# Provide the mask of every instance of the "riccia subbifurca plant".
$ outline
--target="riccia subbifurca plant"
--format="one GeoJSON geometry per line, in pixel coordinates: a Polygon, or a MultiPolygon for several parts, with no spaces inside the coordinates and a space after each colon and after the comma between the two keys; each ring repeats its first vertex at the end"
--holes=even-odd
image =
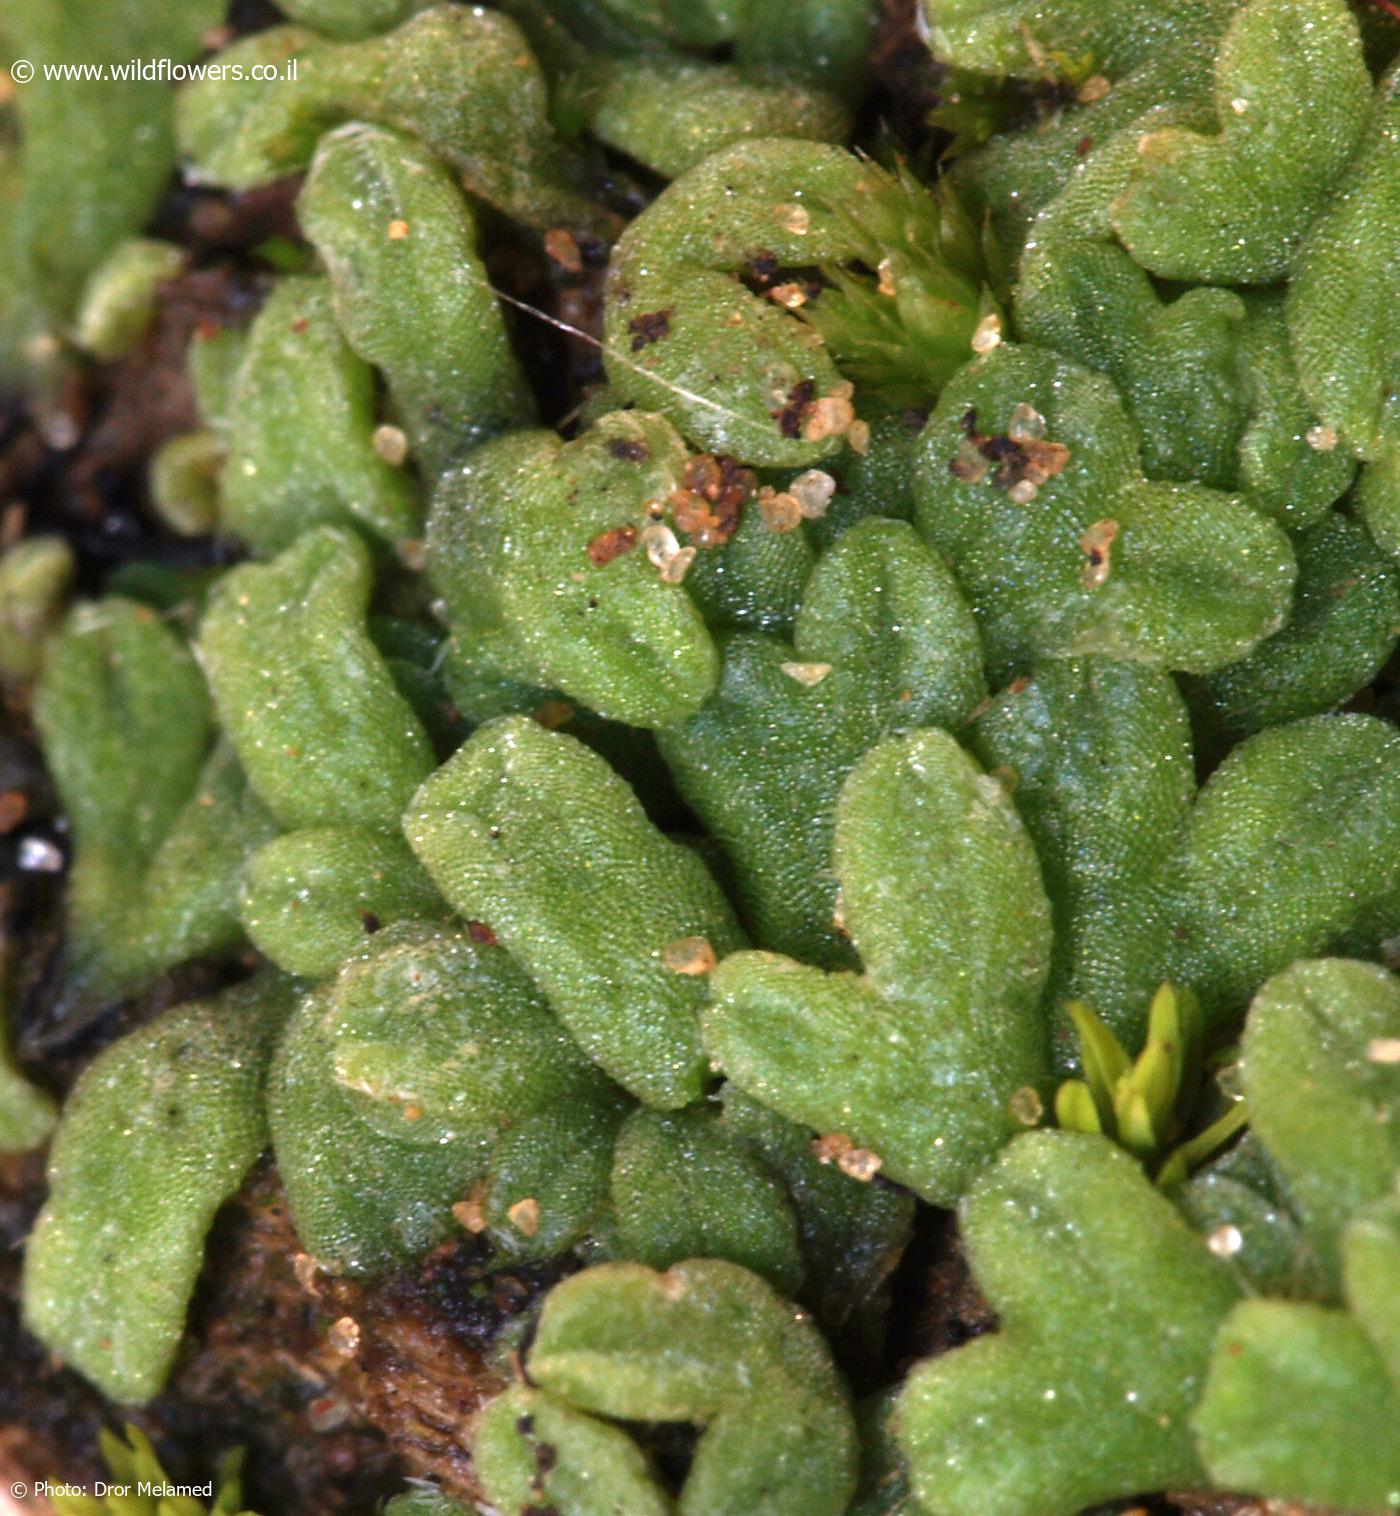
{"type": "MultiPolygon", "coordinates": [[[[921,0],[929,120],[890,126],[889,21],[871,1],[290,0],[254,25],[209,0],[8,0],[0,24],[10,56],[43,66],[153,55],[202,64],[183,84],[34,77],[0,100],[0,371],[51,453],[81,443],[74,386],[151,366],[167,313],[217,277],[237,292],[181,329],[180,414],[144,447],[136,493],[157,562],[110,568],[59,511],[0,556],[0,681],[51,777],[66,850],[62,963],[37,992],[22,944],[1,940],[0,1150],[48,1148],[47,1193],[24,1248],[25,1328],[119,1407],[149,1403],[178,1377],[214,1220],[270,1152],[300,1248],[296,1272],[374,1297],[447,1255],[552,1285],[488,1351],[488,1385],[450,1430],[467,1472],[415,1485],[392,1509],[530,1516],[1071,1516],[1113,1503],[1246,1497],[1319,1514],[1400,1512],[1400,717],[1390,673],[1400,628],[1400,25],[1368,0],[921,0]],[[282,216],[253,246],[218,253],[172,206],[282,216]],[[49,1067],[23,1028],[47,1017],[82,1070],[49,1067]],[[973,1326],[933,1328],[960,1268],[973,1326]]],[[[161,1467],[136,1431],[105,1446],[114,1470],[161,1467]]],[[[360,1328],[326,1311],[316,1330],[353,1361],[360,1328]]]]}

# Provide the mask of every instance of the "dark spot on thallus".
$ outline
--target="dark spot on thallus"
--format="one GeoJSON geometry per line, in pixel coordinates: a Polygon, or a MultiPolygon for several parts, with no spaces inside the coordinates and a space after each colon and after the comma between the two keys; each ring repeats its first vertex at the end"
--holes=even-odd
{"type": "Polygon", "coordinates": [[[634,353],[639,352],[651,344],[661,340],[670,335],[670,308],[643,314],[631,319],[628,324],[628,329],[632,336],[631,349],[634,353]]]}

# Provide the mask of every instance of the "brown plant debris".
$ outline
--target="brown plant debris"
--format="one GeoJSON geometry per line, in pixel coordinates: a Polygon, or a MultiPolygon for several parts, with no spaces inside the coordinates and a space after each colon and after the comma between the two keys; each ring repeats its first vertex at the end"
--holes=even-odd
{"type": "Polygon", "coordinates": [[[1091,590],[1101,587],[1110,575],[1112,546],[1120,531],[1120,525],[1116,520],[1106,519],[1093,523],[1080,538],[1079,546],[1087,559],[1082,574],[1082,582],[1085,588],[1091,590]]]}
{"type": "Polygon", "coordinates": [[[631,524],[625,524],[605,531],[592,539],[587,546],[587,555],[595,567],[603,567],[632,549],[636,544],[638,537],[638,528],[631,524]]]}
{"type": "Polygon", "coordinates": [[[740,525],[745,504],[753,497],[757,484],[754,473],[738,464],[731,456],[698,454],[688,460],[680,488],[673,493],[669,501],[674,529],[691,537],[698,547],[709,549],[724,546],[740,525]]]}
{"type": "Polygon", "coordinates": [[[1028,504],[1046,481],[1064,471],[1071,458],[1069,447],[1036,435],[1036,429],[1025,420],[1019,406],[1005,434],[988,434],[978,430],[976,410],[970,407],[961,419],[965,440],[948,467],[955,476],[969,483],[978,483],[990,474],[995,485],[1005,491],[1016,503],[1028,504]]]}
{"type": "Polygon", "coordinates": [[[631,319],[628,324],[628,330],[632,334],[631,349],[634,353],[639,352],[648,346],[667,337],[670,333],[670,310],[666,309],[640,315],[631,319]]]}

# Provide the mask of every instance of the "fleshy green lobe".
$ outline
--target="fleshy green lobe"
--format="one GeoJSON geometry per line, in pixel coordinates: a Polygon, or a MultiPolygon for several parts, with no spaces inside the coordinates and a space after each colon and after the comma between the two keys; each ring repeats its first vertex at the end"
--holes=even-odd
{"type": "Polygon", "coordinates": [[[1400,737],[1388,723],[1362,715],[1314,717],[1267,730],[1238,745],[1199,793],[1173,875],[1175,894],[1168,977],[1195,990],[1209,1021],[1220,1026],[1243,1011],[1260,983],[1298,958],[1339,951],[1373,955],[1400,926],[1400,737]]]}
{"type": "Polygon", "coordinates": [[[1146,134],[1140,142],[1137,174],[1114,208],[1114,227],[1137,262],[1161,277],[1209,284],[1268,283],[1286,273],[1294,249],[1348,163],[1364,131],[1371,104],[1371,83],[1354,14],[1344,0],[1257,0],[1241,7],[1222,39],[1216,67],[1215,97],[1221,130],[1212,136],[1170,128],[1146,134]]]}
{"type": "Polygon", "coordinates": [[[818,555],[813,545],[813,521],[793,531],[773,531],[763,519],[761,512],[748,504],[735,531],[720,551],[700,552],[685,574],[685,587],[711,630],[763,630],[788,635],[818,555]]]}
{"type": "Polygon", "coordinates": [[[10,546],[0,556],[0,680],[18,682],[33,678],[41,668],[48,644],[60,627],[64,605],[76,568],[76,559],[68,543],[58,536],[32,536],[10,546]]]}
{"type": "Polygon", "coordinates": [[[682,1106],[702,1094],[707,1075],[697,1017],[706,995],[703,978],[667,967],[662,953],[685,938],[703,937],[720,956],[743,941],[724,897],[699,856],[656,831],[627,785],[596,754],[571,737],[546,731],[528,718],[505,718],[485,726],[418,791],[404,820],[404,832],[441,892],[462,915],[485,922],[516,959],[524,965],[585,1051],[636,1097],[661,1108],[682,1106]]]}
{"type": "MultiPolygon", "coordinates": [[[[615,250],[608,274],[605,328],[609,382],[620,398],[665,414],[695,444],[761,467],[803,467],[838,453],[847,426],[813,427],[812,402],[850,396],[836,361],[809,325],[741,282],[745,274],[772,288],[806,268],[879,263],[886,254],[904,257],[908,247],[885,247],[880,236],[890,216],[903,229],[903,186],[882,170],[835,146],[769,138],[736,145],[710,157],[674,182],[624,233],[615,250]]],[[[911,279],[935,282],[942,300],[929,334],[931,354],[939,355],[945,340],[961,355],[980,314],[978,285],[939,252],[911,279]]],[[[916,226],[937,236],[938,210],[920,202],[925,217],[916,226]]],[[[945,366],[933,355],[929,368],[945,366]]]]}
{"type": "Polygon", "coordinates": [[[1187,1421],[1204,1377],[1216,1328],[1240,1294],[1230,1272],[1187,1227],[1130,1156],[1098,1135],[1046,1132],[1021,1137],[987,1171],[964,1203],[962,1236],[978,1283],[999,1317],[1000,1331],[916,1367],[901,1396],[896,1418],[913,1491],[929,1516],[1073,1516],[1083,1508],[1141,1491],[1199,1485],[1203,1475],[1187,1421]]]}
{"type": "Polygon", "coordinates": [[[994,677],[1010,678],[1041,658],[1101,654],[1173,670],[1203,672],[1238,658],[1284,623],[1297,569],[1287,537],[1239,497],[1190,484],[1146,483],[1135,434],[1110,381],[1036,348],[1003,346],[965,367],[947,386],[920,444],[916,469],[917,527],[949,560],[978,617],[994,677]],[[1019,465],[1005,478],[989,466],[981,477],[964,477],[968,430],[993,438],[1009,436],[1018,407],[1030,407],[1044,422],[1044,440],[1068,450],[1052,459],[1061,468],[1038,486],[1029,502],[1013,499],[1019,465]]]}
{"type": "Polygon", "coordinates": [[[50,1196],[28,1244],[23,1287],[25,1321],[36,1335],[115,1401],[142,1401],[159,1391],[178,1349],[187,1304],[202,1264],[205,1235],[216,1210],[235,1191],[267,1141],[262,1101],[263,1074],[274,1039],[291,1004],[292,985],[270,974],[210,1000],[179,1006],[105,1050],[84,1074],[67,1102],[49,1162],[50,1196]]]}
{"type": "Polygon", "coordinates": [[[129,857],[99,847],[80,857],[70,879],[71,969],[76,981],[98,995],[129,990],[188,959],[236,946],[243,939],[238,907],[241,884],[248,858],[275,832],[275,823],[252,791],[231,747],[220,741],[204,764],[186,801],[142,875],[136,875],[129,857]]]}
{"type": "Polygon", "coordinates": [[[748,139],[778,137],[840,143],[850,131],[850,112],[835,95],[793,78],[745,72],[740,68],[654,54],[644,54],[598,71],[588,129],[602,142],[672,179],[715,153],[748,139]]]}
{"type": "Polygon", "coordinates": [[[634,1105],[621,1090],[598,1077],[594,1086],[584,1086],[566,1101],[555,1102],[505,1130],[496,1140],[483,1184],[483,1218],[499,1256],[508,1259],[554,1259],[581,1243],[605,1252],[614,1239],[610,1189],[611,1164],[619,1130],[634,1105]]]}
{"type": "Polygon", "coordinates": [[[1243,1075],[1251,1125],[1283,1173],[1292,1200],[1320,1252],[1335,1274],[1346,1224],[1363,1206],[1386,1195],[1400,1175],[1400,1065],[1378,1061],[1372,1051],[1387,1039],[1400,1038],[1400,981],[1379,966],[1340,959],[1301,962],[1270,979],[1255,997],[1245,1029],[1243,1075]]]}
{"type": "Polygon", "coordinates": [[[505,15],[483,8],[438,4],[415,14],[386,35],[338,44],[299,26],[278,26],[243,38],[221,54],[218,63],[243,68],[243,76],[207,76],[181,92],[177,120],[180,143],[200,180],[239,190],[265,183],[306,167],[323,132],[350,120],[374,123],[414,137],[456,172],[466,189],[508,214],[541,228],[563,225],[593,237],[608,231],[612,220],[584,196],[579,163],[562,147],[549,127],[546,84],[519,28],[505,15]],[[258,81],[249,76],[254,66],[267,70],[258,81]]]}
{"type": "Polygon", "coordinates": [[[806,0],[797,11],[783,0],[753,0],[738,7],[724,0],[590,0],[555,0],[548,9],[585,42],[612,54],[655,50],[658,43],[705,54],[722,49],[743,66],[820,81],[847,95],[858,94],[865,77],[876,8],[867,0],[806,0]]]}
{"type": "Polygon", "coordinates": [[[454,458],[498,432],[533,421],[534,403],[507,339],[504,322],[477,251],[476,229],[469,208],[445,167],[420,145],[392,131],[352,122],[323,138],[298,200],[298,220],[328,268],[336,317],[352,349],[383,374],[424,476],[434,480],[454,458]]]}
{"type": "Polygon", "coordinates": [[[135,58],[187,63],[200,53],[206,32],[221,22],[224,8],[215,0],[115,0],[94,8],[84,0],[17,0],[6,6],[4,21],[10,58],[34,64],[39,79],[16,90],[23,137],[20,198],[5,214],[14,220],[17,248],[32,288],[54,315],[68,317],[86,276],[122,238],[136,233],[156,209],[174,166],[171,88],[164,81],[115,78],[47,79],[43,71],[52,65],[121,66],[135,58]]]}
{"type": "Polygon", "coordinates": [[[1064,1069],[1074,1062],[1074,1036],[1062,1010],[1067,999],[1090,1004],[1128,1048],[1142,1045],[1148,1003],[1162,976],[1170,920],[1164,896],[1164,859],[1175,847],[1195,789],[1190,734],[1185,708],[1170,677],[1142,666],[1091,658],[1045,663],[1031,680],[1000,695],[977,721],[970,744],[982,763],[1005,782],[1033,840],[1055,914],[1054,952],[1046,999],[1053,1012],[1058,1063],[1064,1069]]]}
{"type": "Polygon", "coordinates": [[[849,963],[851,954],[833,923],[836,886],[831,864],[836,798],[850,767],[881,737],[927,724],[957,728],[985,695],[977,628],[947,568],[906,523],[871,519],[852,528],[824,555],[809,581],[791,645],[763,635],[739,635],[727,641],[720,688],[692,720],[659,734],[662,752],[684,795],[732,864],[739,898],[757,942],[807,961],[832,965],[849,963]]]}
{"type": "Polygon", "coordinates": [[[1400,1390],[1400,1194],[1392,1194],[1361,1210],[1350,1224],[1344,1240],[1343,1271],[1345,1294],[1354,1315],[1362,1324],[1384,1362],[1393,1384],[1400,1390]]]}
{"type": "Polygon", "coordinates": [[[574,1516],[670,1516],[674,1509],[640,1448],[626,1432],[537,1389],[520,1384],[493,1400],[478,1417],[473,1442],[473,1463],[493,1506],[506,1513],[551,1507],[574,1516]]]}
{"type": "Polygon", "coordinates": [[[759,634],[742,633],[726,640],[720,688],[692,720],[660,733],[661,751],[680,789],[732,866],[737,902],[756,941],[811,963],[832,966],[851,963],[851,948],[835,925],[836,881],[830,865],[836,800],[843,779],[859,756],[879,734],[850,703],[851,681],[835,672],[808,686],[786,670],[805,666],[791,644],[759,634]]]}
{"type": "Polygon", "coordinates": [[[1400,349],[1400,286],[1396,266],[1383,252],[1400,232],[1400,69],[1393,69],[1381,83],[1362,147],[1302,244],[1294,264],[1287,299],[1288,320],[1304,391],[1321,418],[1357,456],[1367,460],[1391,455],[1400,446],[1393,401],[1397,378],[1396,354],[1400,349]]]}
{"type": "Polygon", "coordinates": [[[434,764],[429,741],[364,628],[372,575],[368,553],[353,535],[330,527],[308,532],[270,564],[248,564],[227,575],[213,596],[200,632],[199,651],[223,725],[260,797],[284,828],[347,824],[394,829],[410,794],[434,764]]]}
{"type": "Polygon", "coordinates": [[[1362,1327],[1347,1314],[1311,1304],[1261,1299],[1240,1304],[1223,1325],[1204,1396],[1194,1416],[1201,1453],[1213,1479],[1223,1486],[1350,1512],[1381,1513],[1400,1509],[1400,1445],[1394,1430],[1400,1423],[1400,1387],[1387,1376],[1383,1361],[1362,1327]]]}
{"type": "Polygon", "coordinates": [[[210,751],[209,694],[187,647],[152,609],[115,597],[76,610],[52,648],[35,699],[35,719],[77,843],[68,904],[70,984],[82,995],[108,996],[127,991],[188,957],[230,946],[238,940],[237,896],[246,855],[269,836],[272,823],[248,789],[242,770],[226,743],[210,751]]]}
{"type": "Polygon", "coordinates": [[[1273,1154],[1314,1241],[1340,1284],[1345,1311],[1296,1301],[1253,1300],[1236,1308],[1217,1337],[1210,1375],[1193,1419],[1202,1456],[1216,1482],[1276,1499],[1375,1513],[1400,1509],[1400,1446],[1393,1433],[1400,1420],[1400,1199],[1393,1186],[1400,1164],[1395,1115],[1400,1076],[1384,1056],[1400,1029],[1400,990],[1394,977],[1370,965],[1336,960],[1300,963],[1267,984],[1256,1000],[1246,1033],[1245,1079],[1252,1124],[1273,1154]]]}
{"type": "Polygon", "coordinates": [[[712,979],[713,1000],[704,1013],[706,1046],[736,1086],[785,1115],[825,1133],[840,1132],[881,1157],[884,1172],[939,1205],[952,1201],[1018,1124],[1010,1109],[1013,1094],[1044,1083],[1047,1040],[1040,1007],[1050,948],[1049,908],[1031,846],[1006,794],[943,733],[931,729],[881,743],[856,765],[838,801],[834,855],[843,919],[866,970],[863,975],[824,972],[770,953],[742,953],[723,962],[712,979]]]}
{"type": "Polygon", "coordinates": [[[682,1262],[661,1275],[635,1264],[608,1264],[587,1271],[555,1288],[546,1304],[528,1362],[531,1381],[583,1411],[615,1419],[696,1422],[705,1428],[678,1503],[679,1516],[747,1516],[759,1491],[768,1516],[840,1516],[855,1488],[856,1437],[844,1387],[813,1324],[754,1275],[731,1263],[715,1260],[682,1262]]]}
{"type": "Polygon", "coordinates": [[[790,1295],[800,1287],[802,1271],[796,1220],[782,1187],[753,1157],[728,1140],[717,1113],[701,1110],[667,1113],[642,1110],[631,1116],[619,1136],[612,1175],[612,1199],[617,1218],[619,1253],[628,1258],[660,1269],[693,1257],[723,1258],[747,1267],[790,1295]]]}
{"type": "Polygon", "coordinates": [[[287,972],[315,980],[333,972],[366,944],[367,938],[397,920],[441,921],[451,913],[400,836],[357,827],[322,827],[291,831],[271,840],[250,859],[243,887],[242,917],[249,935],[258,948],[287,972]]]}
{"type": "Polygon", "coordinates": [[[373,1274],[416,1257],[450,1229],[451,1207],[485,1171],[499,1136],[552,1107],[595,1103],[606,1095],[606,1083],[583,1058],[523,974],[500,948],[477,946],[465,935],[403,923],[386,930],[336,977],[301,1003],[281,1043],[269,1082],[269,1112],[274,1146],[302,1244],[334,1273],[373,1274]]]}
{"type": "Polygon", "coordinates": [[[1096,0],[1007,0],[921,0],[928,41],[940,60],[980,73],[1067,85],[1084,103],[1068,104],[1030,131],[1002,132],[953,168],[952,178],[977,214],[987,213],[1010,254],[1025,240],[1031,218],[1081,172],[1086,152],[1111,141],[1121,128],[1140,132],[1168,117],[1208,131],[1213,124],[1212,87],[1218,42],[1239,0],[1186,0],[1166,8],[1154,0],[1105,5],[1096,0]],[[1089,79],[1107,81],[1108,90],[1083,91],[1089,79]]]}
{"type": "MultiPolygon", "coordinates": [[[[1019,268],[1014,309],[1018,336],[1111,377],[1136,430],[1146,476],[1161,481],[1192,481],[1224,489],[1237,485],[1237,450],[1246,420],[1248,391],[1240,381],[1239,349],[1248,309],[1239,294],[1216,288],[1193,288],[1167,299],[1114,237],[1108,209],[1138,164],[1137,135],[1127,129],[1111,137],[1037,217],[1019,268]]],[[[1182,113],[1163,111],[1166,121],[1182,113]]]]}
{"type": "Polygon", "coordinates": [[[1261,643],[1240,662],[1222,667],[1189,688],[1207,726],[1239,738],[1271,726],[1335,709],[1372,681],[1387,661],[1400,634],[1400,575],[1361,525],[1334,511],[1293,539],[1300,570],[1293,612],[1283,629],[1261,643]]]}
{"type": "Polygon", "coordinates": [[[151,238],[136,237],[117,244],[88,279],[75,320],[75,338],[79,346],[100,360],[109,361],[126,355],[139,343],[154,316],[161,283],[176,276],[186,261],[184,250],[175,244],[151,238]]]}
{"type": "Polygon", "coordinates": [[[329,280],[319,275],[300,275],[281,280],[255,320],[241,352],[228,397],[227,457],[220,475],[222,525],[265,555],[283,550],[303,531],[321,525],[354,528],[388,545],[418,535],[422,517],[410,475],[382,459],[374,449],[375,382],[372,370],[349,346],[336,323],[329,280]]]}
{"type": "Polygon", "coordinates": [[[884,1287],[909,1239],[915,1211],[914,1196],[892,1185],[853,1178],[831,1162],[818,1158],[808,1131],[730,1086],[724,1088],[722,1129],[730,1141],[753,1156],[765,1170],[781,1180],[794,1207],[800,1232],[804,1283],[800,1299],[814,1308],[818,1322],[836,1344],[849,1345],[853,1337],[866,1344],[881,1324],[884,1287]]]}
{"type": "Polygon", "coordinates": [[[846,700],[858,707],[869,727],[888,734],[930,724],[953,728],[961,724],[985,695],[977,626],[945,564],[906,523],[876,519],[851,527],[821,558],[809,581],[794,627],[794,644],[800,659],[844,670],[852,688],[846,700]]]}
{"type": "Polygon", "coordinates": [[[683,584],[666,582],[641,539],[657,509],[681,486],[688,454],[679,436],[662,417],[616,412],[570,443],[547,431],[519,431],[479,450],[440,482],[427,530],[429,574],[456,626],[481,638],[505,675],[560,691],[608,717],[641,726],[660,726],[691,714],[712,690],[719,668],[714,642],[683,584]]]}
{"type": "Polygon", "coordinates": [[[1291,345],[1283,292],[1250,292],[1244,297],[1248,315],[1241,337],[1239,357],[1243,365],[1250,412],[1240,441],[1238,487],[1247,492],[1252,501],[1292,533],[1327,519],[1328,509],[1343,496],[1357,473],[1356,462],[1347,449],[1336,446],[1303,391],[1299,368],[1291,345]]]}
{"type": "Polygon", "coordinates": [[[1325,1292],[1326,1283],[1316,1251],[1306,1234],[1292,1204],[1281,1173],[1252,1130],[1248,1132],[1216,1158],[1192,1174],[1187,1182],[1170,1190],[1171,1198],[1197,1232],[1208,1235],[1230,1225],[1240,1233],[1241,1245],[1231,1260],[1243,1281],[1256,1293],[1300,1298],[1325,1292]]]}
{"type": "MultiPolygon", "coordinates": [[[[947,0],[921,0],[927,42],[938,57],[961,67],[992,75],[1009,74],[1039,81],[1054,65],[1079,64],[1087,56],[1110,77],[1135,66],[1155,50],[1173,45],[1174,33],[1162,27],[1161,7],[1153,0],[1133,0],[1108,6],[1100,0],[947,0]]],[[[1210,17],[1225,11],[1226,6],[1188,0],[1177,9],[1183,30],[1206,31],[1210,17]]]]}
{"type": "Polygon", "coordinates": [[[288,0],[280,9],[290,18],[328,37],[355,39],[387,30],[400,22],[409,14],[427,7],[422,0],[288,0]]]}
{"type": "Polygon", "coordinates": [[[44,676],[35,694],[35,717],[48,763],[79,845],[102,845],[123,854],[128,862],[148,859],[168,832],[194,784],[209,743],[211,724],[208,693],[189,650],[153,610],[128,600],[112,599],[83,606],[72,616],[50,652],[44,676]],[[152,767],[148,758],[159,751],[162,762],[152,767]]]}
{"type": "MultiPolygon", "coordinates": [[[[0,1155],[26,1152],[44,1142],[52,1131],[57,1118],[57,1104],[48,1093],[31,1082],[19,1066],[11,1050],[8,1018],[0,1015],[0,1155]]],[[[9,999],[8,987],[0,986],[5,1001],[9,999]]]]}

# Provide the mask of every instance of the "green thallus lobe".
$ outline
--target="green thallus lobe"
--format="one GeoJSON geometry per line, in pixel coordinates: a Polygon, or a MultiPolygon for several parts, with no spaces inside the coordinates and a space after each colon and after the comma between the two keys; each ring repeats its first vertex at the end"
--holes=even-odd
{"type": "MultiPolygon", "coordinates": [[[[63,373],[137,351],[182,254],[140,234],[178,147],[196,180],[242,189],[306,170],[297,212],[312,253],[281,258],[253,322],[190,344],[201,427],[166,444],[152,468],[154,504],[175,531],[236,537],[250,559],[198,585],[136,572],[70,609],[71,554],[35,537],[0,560],[0,678],[26,688],[75,847],[67,904],[69,989],[89,1007],[141,991],[173,966],[257,947],[279,970],[145,1024],[98,1056],[64,1105],[24,1288],[32,1328],[116,1399],[154,1394],[173,1362],[210,1215],[270,1139],[304,1246],[328,1269],[373,1276],[466,1229],[502,1257],[593,1261],[547,1298],[523,1384],[482,1413],[475,1455],[502,1510],[815,1513],[896,1509],[905,1487],[931,1516],[1054,1516],[1164,1488],[1213,1487],[1371,1514],[1397,1506],[1396,993],[1385,962],[1400,926],[1400,752],[1386,701],[1352,709],[1397,640],[1393,73],[1371,79],[1387,39],[1338,0],[926,5],[927,38],[968,102],[959,157],[938,180],[846,150],[873,13],[864,0],[732,8],[588,0],[469,9],[378,0],[296,0],[291,22],[230,43],[224,61],[272,63],[279,78],[160,91],[24,88],[0,180],[15,209],[0,244],[0,361],[61,441],[63,373]],[[882,1288],[920,1202],[959,1207],[970,1262],[1000,1329],[921,1365],[862,1416],[891,1482],[857,1490],[857,1420],[809,1309],[857,1375],[881,1362],[882,1288]],[[611,250],[601,314],[608,382],[575,428],[542,428],[490,270],[523,238],[569,287],[611,250]],[[628,1423],[689,1423],[701,1433],[689,1471],[664,1480],[628,1423]],[[617,209],[637,168],[672,181],[623,230],[617,209]],[[1009,79],[1054,108],[1023,127],[1009,79]],[[1240,1064],[1201,1086],[1208,1057],[1238,1042],[1240,1064]]],[[[98,23],[68,3],[15,10],[15,55],[191,56],[214,18],[172,5],[107,7],[98,23]]],[[[0,1085],[6,1143],[43,1140],[47,1100],[11,1070],[0,1085]]]]}

